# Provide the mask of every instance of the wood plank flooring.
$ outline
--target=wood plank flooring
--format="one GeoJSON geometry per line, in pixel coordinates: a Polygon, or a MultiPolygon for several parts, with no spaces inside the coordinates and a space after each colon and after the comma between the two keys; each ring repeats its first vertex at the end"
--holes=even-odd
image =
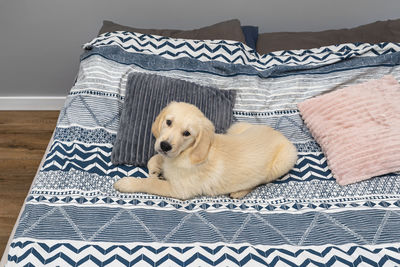
{"type": "Polygon", "coordinates": [[[59,115],[59,111],[0,111],[0,258],[2,255],[23,203],[26,197],[31,184],[43,156],[56,124],[59,115]]]}

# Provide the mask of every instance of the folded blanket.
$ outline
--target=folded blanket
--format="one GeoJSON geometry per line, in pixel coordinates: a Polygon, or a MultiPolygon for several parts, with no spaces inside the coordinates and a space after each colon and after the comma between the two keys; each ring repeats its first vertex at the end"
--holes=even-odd
{"type": "Polygon", "coordinates": [[[298,105],[301,114],[307,126],[327,157],[328,164],[339,185],[346,185],[380,175],[400,170],[400,85],[393,76],[386,76],[378,80],[373,80],[360,84],[351,86],[304,101],[298,105]]]}

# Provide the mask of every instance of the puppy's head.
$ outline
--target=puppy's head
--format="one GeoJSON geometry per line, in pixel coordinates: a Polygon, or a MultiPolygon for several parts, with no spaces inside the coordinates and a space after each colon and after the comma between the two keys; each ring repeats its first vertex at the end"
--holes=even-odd
{"type": "Polygon", "coordinates": [[[213,125],[196,106],[182,102],[171,102],[168,106],[163,109],[157,117],[152,126],[152,132],[156,139],[155,150],[160,154],[166,157],[175,158],[185,153],[189,156],[192,164],[196,164],[200,163],[206,159],[210,147],[213,141],[214,133],[215,130],[213,125]]]}

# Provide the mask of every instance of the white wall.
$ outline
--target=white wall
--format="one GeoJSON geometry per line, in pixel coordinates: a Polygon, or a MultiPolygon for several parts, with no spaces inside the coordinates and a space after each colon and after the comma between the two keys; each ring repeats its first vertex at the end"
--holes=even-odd
{"type": "Polygon", "coordinates": [[[71,87],[78,69],[81,45],[96,36],[103,19],[108,19],[122,24],[146,28],[174,28],[189,29],[208,25],[232,18],[239,18],[243,25],[259,25],[260,32],[283,31],[300,31],[309,30],[313,31],[337,28],[352,27],[379,20],[400,18],[400,0],[244,0],[105,0],[0,0],[0,97],[27,96],[65,96],[71,87]]]}

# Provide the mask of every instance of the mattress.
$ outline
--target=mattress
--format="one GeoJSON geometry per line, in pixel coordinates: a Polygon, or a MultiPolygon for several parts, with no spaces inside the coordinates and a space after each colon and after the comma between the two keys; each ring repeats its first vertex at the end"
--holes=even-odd
{"type": "Polygon", "coordinates": [[[60,115],[48,151],[32,185],[3,259],[7,266],[221,266],[263,266],[267,265],[290,266],[391,266],[400,264],[400,236],[398,228],[400,224],[400,173],[391,173],[346,186],[338,185],[331,173],[325,156],[303,121],[296,104],[312,97],[390,74],[400,81],[400,45],[396,43],[349,43],[312,49],[279,51],[262,55],[240,42],[224,40],[203,41],[179,39],[121,31],[104,33],[84,45],[77,81],[70,91],[60,115]],[[125,165],[113,165],[110,158],[124,101],[127,78],[131,72],[153,73],[215,87],[221,90],[237,90],[233,113],[234,121],[268,125],[282,132],[297,148],[299,157],[295,166],[288,174],[274,182],[258,187],[243,199],[231,199],[227,196],[201,197],[185,201],[140,193],[124,194],[113,189],[113,183],[122,177],[132,176],[144,179],[149,175],[144,167],[125,165]]]}

